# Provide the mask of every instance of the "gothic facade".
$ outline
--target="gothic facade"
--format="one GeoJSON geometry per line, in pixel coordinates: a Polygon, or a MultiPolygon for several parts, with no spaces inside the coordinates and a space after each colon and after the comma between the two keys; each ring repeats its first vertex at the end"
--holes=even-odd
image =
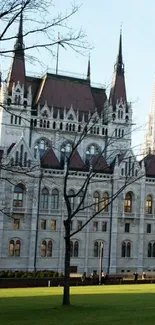
{"type": "MultiPolygon", "coordinates": [[[[83,79],[48,73],[39,78],[27,76],[25,66],[24,47],[22,33],[22,19],[21,19],[11,67],[7,82],[1,82],[0,93],[0,174],[0,269],[24,270],[45,269],[50,269],[60,272],[64,271],[64,222],[67,211],[63,195],[63,188],[65,167],[63,163],[63,152],[69,152],[72,141],[81,134],[92,113],[97,122],[92,124],[88,133],[78,148],[71,162],[71,169],[68,188],[71,194],[78,191],[87,174],[85,166],[88,155],[96,156],[102,152],[96,167],[95,180],[86,196],[86,202],[95,202],[96,207],[101,197],[106,202],[122,188],[128,174],[132,180],[129,186],[125,187],[111,204],[102,211],[84,228],[71,239],[71,272],[85,273],[99,272],[100,243],[103,242],[103,271],[113,273],[124,273],[148,271],[154,271],[155,265],[155,155],[148,154],[140,163],[136,159],[131,146],[132,112],[131,105],[127,101],[122,53],[122,35],[120,35],[119,50],[115,66],[111,90],[108,98],[105,89],[92,87],[90,77],[90,60],[88,64],[87,78],[83,79]]],[[[90,208],[78,212],[71,225],[73,231],[81,227],[83,223],[91,216],[90,208]]],[[[80,195],[77,199],[72,198],[73,209],[80,199],[80,195]]]]}

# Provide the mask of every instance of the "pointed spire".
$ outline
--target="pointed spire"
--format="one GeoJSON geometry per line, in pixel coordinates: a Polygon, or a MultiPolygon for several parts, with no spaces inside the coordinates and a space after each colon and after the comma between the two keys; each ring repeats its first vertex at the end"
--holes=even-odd
{"type": "Polygon", "coordinates": [[[114,73],[110,95],[109,102],[111,102],[114,107],[118,101],[119,102],[121,99],[123,103],[127,103],[126,90],[124,74],[124,68],[122,50],[122,30],[121,28],[120,34],[119,45],[119,49],[116,63],[114,67],[114,73]]]}
{"type": "Polygon", "coordinates": [[[21,86],[25,84],[25,62],[24,51],[23,32],[23,17],[22,8],[21,10],[20,19],[18,32],[17,35],[17,39],[14,46],[14,55],[13,60],[9,74],[7,82],[9,89],[9,93],[11,93],[13,83],[15,83],[15,87],[18,82],[19,82],[21,86]]]}
{"type": "Polygon", "coordinates": [[[14,50],[17,52],[22,53],[24,49],[23,34],[23,14],[21,10],[20,18],[19,27],[17,37],[17,39],[14,46],[14,50]]]}
{"type": "Polygon", "coordinates": [[[89,57],[88,62],[87,75],[87,79],[90,83],[91,79],[91,73],[90,69],[91,71],[90,64],[90,54],[89,57]]]}
{"type": "Polygon", "coordinates": [[[121,27],[120,33],[119,48],[117,60],[115,67],[115,70],[119,73],[124,73],[124,66],[123,62],[122,49],[122,29],[121,27]]]}

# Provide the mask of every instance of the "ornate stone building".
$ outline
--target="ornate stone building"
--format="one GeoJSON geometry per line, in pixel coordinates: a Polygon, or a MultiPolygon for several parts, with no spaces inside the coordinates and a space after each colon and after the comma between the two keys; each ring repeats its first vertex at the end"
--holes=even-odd
{"type": "MultiPolygon", "coordinates": [[[[87,78],[83,79],[56,74],[45,73],[41,78],[26,76],[23,38],[22,33],[22,19],[21,19],[11,67],[7,82],[1,82],[0,95],[1,106],[0,113],[0,159],[1,163],[0,210],[0,269],[26,270],[41,269],[50,269],[62,272],[64,267],[64,226],[63,222],[66,217],[66,208],[63,196],[63,187],[65,168],[63,152],[69,152],[73,140],[81,134],[92,113],[96,121],[92,126],[72,158],[70,165],[70,175],[68,189],[72,193],[78,191],[87,174],[86,165],[88,155],[97,156],[101,153],[96,166],[95,180],[86,196],[86,202],[95,202],[96,206],[102,197],[106,202],[118,192],[123,186],[124,188],[112,203],[99,214],[83,229],[71,238],[71,271],[81,273],[85,271],[88,275],[94,271],[98,273],[99,267],[100,242],[103,242],[103,271],[112,273],[131,272],[136,270],[140,272],[155,269],[155,203],[155,156],[149,154],[142,162],[137,162],[131,147],[132,110],[131,105],[127,101],[122,54],[122,36],[120,35],[119,49],[109,99],[104,88],[92,87],[90,77],[90,60],[88,64],[87,78]],[[128,187],[124,186],[127,176],[132,180],[128,187]]],[[[78,213],[72,222],[72,231],[80,227],[92,214],[89,208],[78,213]]],[[[72,199],[72,205],[76,206],[80,198],[72,199]]]]}

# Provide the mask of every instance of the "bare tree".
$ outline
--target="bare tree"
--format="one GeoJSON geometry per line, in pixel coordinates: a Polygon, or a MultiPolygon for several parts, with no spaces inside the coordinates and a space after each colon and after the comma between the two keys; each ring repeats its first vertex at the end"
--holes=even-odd
{"type": "MultiPolygon", "coordinates": [[[[55,17],[51,17],[52,8],[54,7],[54,1],[44,0],[19,0],[11,1],[7,0],[0,4],[0,19],[1,25],[0,40],[1,44],[0,55],[3,56],[8,56],[14,51],[16,51],[16,48],[12,49],[10,46],[10,41],[17,41],[18,36],[14,30],[15,30],[14,26],[18,21],[21,16],[25,22],[24,31],[22,34],[22,40],[24,43],[24,50],[26,54],[29,49],[39,50],[39,47],[48,51],[53,55],[56,55],[56,45],[58,44],[64,47],[69,47],[76,51],[82,52],[91,48],[86,40],[86,36],[85,32],[80,28],[77,32],[71,27],[69,22],[72,16],[76,14],[79,9],[79,6],[71,5],[71,8],[67,10],[63,13],[59,11],[55,17]],[[62,30],[61,32],[58,37],[58,31],[62,30]]],[[[34,60],[35,56],[32,57],[26,56],[34,60]]],[[[38,56],[36,60],[39,60],[38,56]]]]}

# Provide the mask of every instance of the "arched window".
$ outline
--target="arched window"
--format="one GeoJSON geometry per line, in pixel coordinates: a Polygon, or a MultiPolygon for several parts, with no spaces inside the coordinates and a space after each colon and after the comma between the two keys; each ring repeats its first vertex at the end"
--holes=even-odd
{"type": "Polygon", "coordinates": [[[118,110],[118,119],[120,119],[120,110],[118,110]]]}
{"type": "Polygon", "coordinates": [[[146,201],[146,214],[152,214],[152,196],[150,195],[148,195],[146,201]]]}
{"type": "Polygon", "coordinates": [[[98,257],[99,255],[99,243],[96,241],[94,244],[94,257],[98,257]]]}
{"type": "Polygon", "coordinates": [[[52,255],[52,242],[50,239],[47,244],[47,257],[51,257],[52,255]]]}
{"type": "Polygon", "coordinates": [[[57,189],[53,189],[52,191],[51,202],[51,209],[53,210],[57,210],[59,207],[59,191],[57,189]]]}
{"type": "Polygon", "coordinates": [[[50,123],[51,122],[47,121],[47,128],[50,128],[50,123]]]}
{"type": "Polygon", "coordinates": [[[124,137],[124,129],[122,129],[122,137],[124,137]]]}
{"type": "Polygon", "coordinates": [[[60,126],[60,130],[63,130],[63,123],[61,121],[60,126]]]}
{"type": "Polygon", "coordinates": [[[130,257],[131,253],[131,243],[129,242],[127,243],[126,252],[126,256],[129,257],[130,257]]]}
{"type": "Polygon", "coordinates": [[[20,256],[20,252],[21,244],[20,240],[17,240],[15,246],[15,256],[20,256]]]}
{"type": "Polygon", "coordinates": [[[41,255],[42,257],[46,257],[47,249],[47,244],[45,240],[43,242],[42,240],[41,249],[41,255]]]}
{"type": "Polygon", "coordinates": [[[47,188],[44,188],[41,193],[41,209],[46,209],[47,211],[48,207],[49,195],[49,192],[47,188]]]}
{"type": "Polygon", "coordinates": [[[36,148],[38,147],[39,152],[40,156],[41,157],[42,157],[49,146],[49,141],[46,139],[39,139],[36,144],[35,147],[35,157],[36,155],[36,148]]]}
{"type": "Polygon", "coordinates": [[[150,242],[148,245],[148,257],[152,257],[152,244],[150,242]]]}
{"type": "Polygon", "coordinates": [[[10,240],[9,245],[9,256],[13,256],[18,257],[20,256],[21,243],[20,240],[10,240]]]}
{"type": "Polygon", "coordinates": [[[25,190],[25,186],[23,184],[20,184],[16,185],[14,189],[13,204],[14,207],[23,207],[24,196],[25,190]]]}
{"type": "Polygon", "coordinates": [[[53,125],[53,129],[56,129],[56,122],[54,120],[53,125]]]}
{"type": "Polygon", "coordinates": [[[121,111],[121,119],[123,119],[123,111],[121,111]]]}
{"type": "Polygon", "coordinates": [[[122,251],[121,256],[124,257],[130,257],[131,255],[131,244],[132,243],[123,241],[122,244],[122,251]]]}
{"type": "Polygon", "coordinates": [[[102,204],[103,211],[108,212],[109,208],[108,204],[109,202],[109,196],[107,192],[106,191],[103,195],[103,197],[102,201],[103,199],[102,204]]]}
{"type": "Polygon", "coordinates": [[[155,243],[148,243],[148,257],[153,257],[154,259],[155,255],[155,243]]]}
{"type": "Polygon", "coordinates": [[[74,257],[78,257],[79,251],[79,245],[78,241],[75,241],[74,246],[74,257]]]}
{"type": "Polygon", "coordinates": [[[131,213],[132,211],[132,196],[131,192],[128,192],[125,197],[124,206],[124,212],[131,213]]]}
{"type": "Polygon", "coordinates": [[[17,116],[15,116],[15,124],[17,124],[17,116]]]}
{"type": "Polygon", "coordinates": [[[73,241],[70,241],[70,257],[73,257],[73,241]]]}
{"type": "Polygon", "coordinates": [[[62,146],[61,149],[61,163],[63,167],[64,164],[66,160],[67,162],[67,158],[68,159],[70,155],[71,149],[72,146],[70,142],[68,142],[62,146]]]}
{"type": "Polygon", "coordinates": [[[126,256],[126,243],[124,241],[122,244],[122,252],[121,256],[124,257],[126,256]]]}
{"type": "Polygon", "coordinates": [[[75,194],[73,190],[69,190],[68,195],[69,196],[71,197],[69,197],[71,208],[73,211],[75,207],[75,197],[74,196],[75,194]]]}
{"type": "Polygon", "coordinates": [[[11,240],[9,243],[9,256],[14,256],[14,249],[15,245],[14,240],[11,240]]]}
{"type": "Polygon", "coordinates": [[[98,212],[100,208],[100,196],[99,192],[95,192],[93,196],[94,202],[94,208],[95,212],[98,212]]]}

